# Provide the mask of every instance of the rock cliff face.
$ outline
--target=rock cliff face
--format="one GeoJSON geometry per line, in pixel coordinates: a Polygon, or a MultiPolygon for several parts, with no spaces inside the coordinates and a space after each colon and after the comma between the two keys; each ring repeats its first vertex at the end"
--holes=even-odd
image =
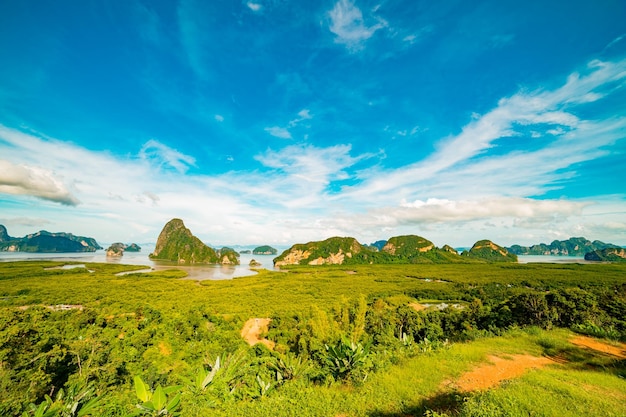
{"type": "Polygon", "coordinates": [[[518,260],[516,255],[510,253],[504,248],[488,240],[482,240],[475,243],[469,251],[464,251],[462,255],[473,259],[491,262],[517,262],[518,260]]]}
{"type": "Polygon", "coordinates": [[[163,228],[157,240],[154,252],[149,255],[150,259],[172,261],[180,263],[194,264],[199,263],[214,264],[218,263],[227,264],[239,264],[239,261],[234,250],[226,250],[223,254],[216,251],[202,242],[187,229],[181,219],[172,219],[163,228]]]}
{"type": "Polygon", "coordinates": [[[583,237],[573,237],[562,241],[556,240],[549,244],[541,243],[527,247],[518,245],[514,245],[506,249],[511,253],[518,255],[545,255],[582,256],[587,253],[608,248],[620,248],[616,245],[596,240],[592,242],[583,237]]]}
{"type": "Polygon", "coordinates": [[[442,248],[437,248],[434,243],[420,236],[412,235],[405,235],[390,238],[380,252],[393,256],[388,262],[399,263],[437,263],[462,262],[466,261],[458,255],[457,251],[447,245],[442,248]]]}
{"type": "Polygon", "coordinates": [[[131,243],[131,244],[126,246],[125,249],[125,251],[132,252],[139,252],[141,251],[141,247],[137,244],[135,243],[131,243]]]}
{"type": "Polygon", "coordinates": [[[622,248],[605,248],[607,249],[598,250],[585,254],[584,259],[591,261],[618,262],[626,262],[626,249],[622,248]]]}
{"type": "Polygon", "coordinates": [[[450,246],[448,245],[444,245],[441,249],[444,251],[454,254],[458,255],[458,251],[450,246]]]}
{"type": "Polygon", "coordinates": [[[9,236],[7,230],[4,226],[0,225],[0,251],[31,252],[52,253],[75,252],[94,252],[102,247],[92,238],[80,236],[74,236],[73,234],[61,232],[57,233],[51,233],[43,230],[39,232],[27,235],[21,238],[13,237],[9,236]]]}
{"type": "Polygon", "coordinates": [[[108,249],[107,247],[106,253],[107,257],[122,257],[125,251],[132,252],[141,252],[141,247],[135,243],[129,245],[119,242],[111,244],[108,249]]]}
{"type": "Polygon", "coordinates": [[[112,243],[106,251],[106,256],[109,257],[119,257],[123,256],[124,251],[126,247],[126,245],[120,242],[112,243]]]}
{"type": "Polygon", "coordinates": [[[5,226],[1,225],[0,226],[0,243],[5,242],[11,240],[11,238],[8,234],[8,232],[5,226]]]}
{"type": "Polygon", "coordinates": [[[311,242],[304,244],[296,244],[273,260],[276,266],[293,265],[314,265],[333,264],[356,263],[366,263],[364,262],[348,262],[357,259],[356,255],[372,252],[362,246],[356,239],[349,237],[333,237],[320,242],[311,242]]]}

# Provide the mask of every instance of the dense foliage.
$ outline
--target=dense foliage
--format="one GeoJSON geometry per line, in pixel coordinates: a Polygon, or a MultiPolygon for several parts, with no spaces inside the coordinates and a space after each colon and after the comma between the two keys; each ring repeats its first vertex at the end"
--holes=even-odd
{"type": "MultiPolygon", "coordinates": [[[[604,377],[594,382],[594,388],[608,395],[588,399],[587,410],[626,411],[620,401],[611,400],[626,394],[625,363],[584,355],[566,342],[566,333],[539,331],[560,327],[591,335],[626,341],[626,265],[474,264],[438,265],[369,265],[290,268],[287,273],[264,271],[255,276],[223,281],[194,281],[175,279],[185,275],[176,271],[115,275],[123,271],[142,267],[111,264],[91,264],[72,269],[57,269],[59,262],[0,263],[0,415],[61,415],[123,416],[135,412],[153,415],[295,415],[423,415],[453,408],[463,415],[473,415],[503,401],[499,396],[469,396],[467,401],[457,401],[454,392],[437,398],[441,383],[469,367],[495,345],[509,354],[523,349],[570,357],[574,366],[592,367],[604,377]],[[272,352],[262,345],[248,347],[239,334],[244,322],[251,317],[272,317],[267,337],[277,344],[272,352]]],[[[557,379],[541,382],[557,389],[563,382],[557,379]]]]}

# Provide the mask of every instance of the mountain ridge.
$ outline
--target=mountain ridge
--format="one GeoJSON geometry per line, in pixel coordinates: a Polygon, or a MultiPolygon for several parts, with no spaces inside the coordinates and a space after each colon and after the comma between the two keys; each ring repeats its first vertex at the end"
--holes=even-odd
{"type": "Polygon", "coordinates": [[[46,253],[64,253],[87,252],[95,252],[96,250],[103,249],[94,238],[74,235],[70,233],[62,232],[53,233],[43,230],[29,234],[23,237],[11,237],[8,232],[5,226],[0,225],[0,251],[15,252],[46,253]]]}
{"type": "Polygon", "coordinates": [[[607,243],[597,240],[591,241],[583,237],[571,237],[566,240],[554,240],[549,244],[541,243],[529,246],[514,245],[506,248],[508,251],[517,255],[542,255],[565,256],[583,256],[590,252],[611,248],[621,248],[617,245],[607,243]]]}

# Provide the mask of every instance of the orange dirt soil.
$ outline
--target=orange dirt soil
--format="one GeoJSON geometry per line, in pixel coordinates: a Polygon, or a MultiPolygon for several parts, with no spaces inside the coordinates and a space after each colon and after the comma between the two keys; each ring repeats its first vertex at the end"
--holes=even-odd
{"type": "Polygon", "coordinates": [[[592,338],[583,336],[578,336],[570,340],[570,342],[575,345],[584,348],[595,350],[595,351],[614,356],[620,359],[626,359],[626,344],[622,343],[618,343],[615,345],[608,344],[592,338]]]}
{"type": "Polygon", "coordinates": [[[534,368],[540,368],[544,366],[555,362],[551,359],[544,357],[537,357],[529,355],[512,355],[509,360],[494,356],[487,357],[491,363],[479,366],[473,370],[462,375],[459,380],[452,384],[461,392],[468,392],[478,390],[484,390],[497,385],[502,381],[512,379],[521,376],[526,370],[534,368]]]}
{"type": "MultiPolygon", "coordinates": [[[[455,382],[448,381],[444,382],[444,386],[452,386],[462,392],[468,392],[478,390],[484,390],[497,385],[502,381],[512,379],[521,376],[526,370],[536,368],[541,368],[549,364],[558,363],[557,360],[545,357],[537,357],[529,355],[512,355],[509,360],[494,356],[487,357],[491,363],[482,365],[463,375],[455,382]]],[[[581,336],[577,336],[569,340],[571,343],[581,348],[590,349],[603,354],[613,356],[618,359],[626,359],[626,344],[622,343],[611,344],[605,343],[590,337],[581,336]]]]}
{"type": "Polygon", "coordinates": [[[409,302],[409,307],[413,308],[416,312],[417,311],[425,310],[427,307],[421,304],[413,302],[411,302],[410,304],[409,302]]]}
{"type": "Polygon", "coordinates": [[[260,335],[268,330],[268,326],[271,321],[271,318],[250,318],[244,325],[241,331],[241,335],[248,344],[252,346],[258,343],[262,343],[270,349],[273,349],[275,344],[274,342],[269,340],[260,338],[260,335]]]}

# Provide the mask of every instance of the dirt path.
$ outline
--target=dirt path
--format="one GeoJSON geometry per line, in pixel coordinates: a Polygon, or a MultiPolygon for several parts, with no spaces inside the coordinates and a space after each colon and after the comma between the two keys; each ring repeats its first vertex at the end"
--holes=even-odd
{"type": "Polygon", "coordinates": [[[495,356],[489,356],[488,358],[491,363],[479,366],[473,370],[462,375],[459,380],[452,384],[461,392],[468,392],[478,390],[484,390],[497,385],[502,381],[512,379],[521,376],[529,369],[542,367],[555,362],[551,359],[544,357],[537,357],[529,355],[512,355],[506,359],[495,356]]]}
{"type": "Polygon", "coordinates": [[[273,349],[275,344],[274,342],[269,340],[260,338],[260,335],[268,330],[268,326],[271,321],[271,318],[250,318],[244,325],[241,331],[241,335],[248,344],[253,345],[258,343],[262,343],[270,349],[273,349]]]}
{"type": "Polygon", "coordinates": [[[618,343],[615,345],[608,344],[592,338],[584,336],[578,336],[570,340],[570,344],[571,343],[579,347],[595,350],[595,351],[614,356],[620,359],[626,359],[626,344],[622,343],[618,343]]]}

